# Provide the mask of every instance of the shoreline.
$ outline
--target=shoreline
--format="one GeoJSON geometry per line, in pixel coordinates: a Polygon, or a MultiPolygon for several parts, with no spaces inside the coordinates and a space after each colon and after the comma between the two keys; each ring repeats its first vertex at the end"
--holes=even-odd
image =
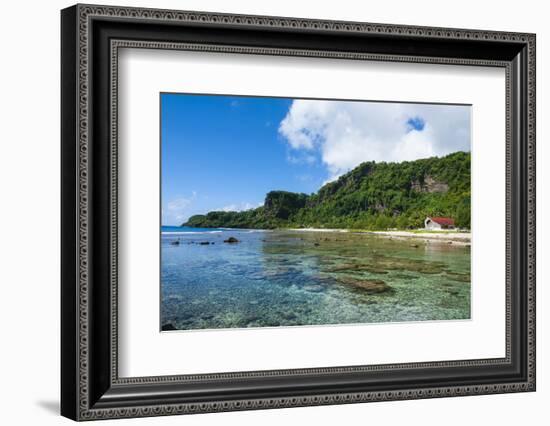
{"type": "MultiPolygon", "coordinates": [[[[449,231],[429,231],[421,229],[415,230],[397,230],[375,231],[356,229],[332,228],[310,228],[287,228],[265,229],[231,228],[204,228],[207,229],[216,229],[216,231],[205,231],[205,233],[216,233],[224,231],[245,231],[262,232],[285,231],[297,232],[322,233],[368,234],[390,239],[417,240],[422,240],[425,242],[434,242],[446,244],[453,244],[459,246],[471,246],[471,232],[449,231]]],[[[161,232],[165,235],[174,234],[180,234],[177,232],[161,232]]]]}
{"type": "Polygon", "coordinates": [[[463,246],[469,246],[471,243],[471,233],[467,232],[445,232],[429,231],[425,232],[421,229],[420,232],[400,230],[382,231],[353,230],[345,229],[303,228],[289,228],[288,231],[305,232],[317,232],[340,233],[369,234],[387,238],[406,239],[413,239],[451,244],[463,246]]]}

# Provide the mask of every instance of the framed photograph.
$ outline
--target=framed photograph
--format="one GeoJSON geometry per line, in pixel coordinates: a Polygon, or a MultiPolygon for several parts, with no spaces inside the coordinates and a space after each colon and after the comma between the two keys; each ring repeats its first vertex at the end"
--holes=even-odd
{"type": "Polygon", "coordinates": [[[502,32],[84,5],[77,5],[61,11],[62,87],[62,368],[61,413],[69,419],[84,420],[535,391],[535,34],[502,32]]]}

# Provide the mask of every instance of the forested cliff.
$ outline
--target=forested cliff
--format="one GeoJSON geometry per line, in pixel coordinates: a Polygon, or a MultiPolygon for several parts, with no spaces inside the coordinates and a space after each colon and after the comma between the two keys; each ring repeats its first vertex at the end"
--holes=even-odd
{"type": "Polygon", "coordinates": [[[281,191],[272,191],[267,194],[263,206],[250,210],[238,212],[215,211],[190,217],[182,226],[205,227],[253,228],[261,229],[311,227],[367,229],[373,230],[393,228],[412,229],[422,227],[425,216],[442,216],[454,218],[457,227],[470,228],[470,153],[456,152],[440,158],[435,157],[402,163],[364,162],[335,181],[326,184],[316,193],[311,195],[281,191]]]}

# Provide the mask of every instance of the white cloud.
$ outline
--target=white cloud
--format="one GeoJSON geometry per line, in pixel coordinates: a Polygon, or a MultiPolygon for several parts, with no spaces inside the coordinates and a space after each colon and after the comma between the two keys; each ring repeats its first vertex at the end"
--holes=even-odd
{"type": "Polygon", "coordinates": [[[193,201],[197,198],[197,191],[192,191],[191,197],[181,197],[172,199],[166,202],[162,210],[162,224],[176,224],[178,225],[187,220],[189,213],[189,209],[192,205],[193,201]]]}
{"type": "Polygon", "coordinates": [[[298,153],[298,155],[292,155],[288,154],[287,157],[287,161],[292,164],[306,164],[311,165],[315,163],[316,159],[315,155],[304,153],[298,153]]]}
{"type": "Polygon", "coordinates": [[[279,133],[285,138],[291,150],[288,158],[319,155],[329,174],[329,181],[334,179],[365,161],[377,161],[396,162],[443,155],[460,150],[470,151],[470,108],[465,106],[362,102],[303,100],[294,100],[286,116],[280,124],[279,133]],[[409,120],[424,124],[423,130],[411,125],[409,120]]]}
{"type": "Polygon", "coordinates": [[[243,211],[253,209],[259,207],[263,205],[263,203],[261,202],[255,204],[247,202],[242,202],[239,204],[231,204],[215,210],[219,211],[223,211],[227,212],[232,211],[243,211]]]}

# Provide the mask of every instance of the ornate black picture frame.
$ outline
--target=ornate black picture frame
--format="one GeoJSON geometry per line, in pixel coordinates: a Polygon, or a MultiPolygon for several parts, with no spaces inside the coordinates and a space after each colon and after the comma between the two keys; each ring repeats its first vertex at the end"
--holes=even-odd
{"type": "Polygon", "coordinates": [[[535,391],[535,35],[531,34],[346,22],[83,5],[76,5],[61,12],[62,88],[62,264],[61,303],[62,337],[61,414],[75,420],[84,420],[256,409],[528,391],[535,391]],[[325,368],[151,377],[122,378],[118,377],[117,276],[117,52],[120,47],[209,51],[351,59],[501,67],[506,70],[507,177],[506,248],[506,354],[505,358],[421,363],[354,366],[329,366],[325,368]]]}

